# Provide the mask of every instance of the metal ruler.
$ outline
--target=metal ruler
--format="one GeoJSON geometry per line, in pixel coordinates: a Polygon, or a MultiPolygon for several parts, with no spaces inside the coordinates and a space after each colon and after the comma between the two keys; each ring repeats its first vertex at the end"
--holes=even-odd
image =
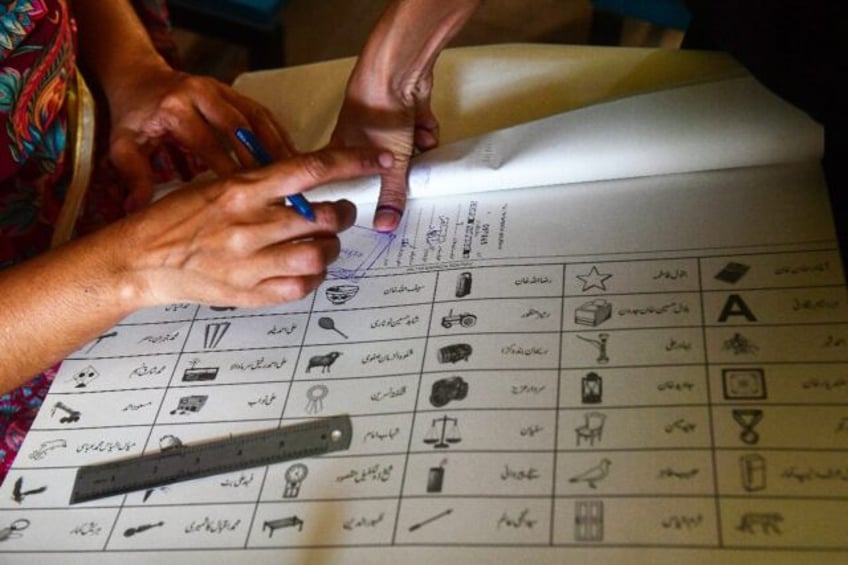
{"type": "Polygon", "coordinates": [[[348,415],[340,415],[331,417],[189,446],[178,446],[153,454],[78,468],[70,503],[73,504],[144,489],[149,489],[177,482],[328,453],[349,449],[352,436],[352,424],[348,415]]]}

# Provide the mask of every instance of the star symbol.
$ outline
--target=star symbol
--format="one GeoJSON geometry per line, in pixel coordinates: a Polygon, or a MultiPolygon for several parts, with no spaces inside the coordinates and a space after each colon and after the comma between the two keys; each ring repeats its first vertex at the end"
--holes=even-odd
{"type": "Polygon", "coordinates": [[[601,274],[598,270],[596,266],[593,266],[589,273],[585,275],[577,275],[577,278],[581,280],[583,283],[582,291],[584,292],[593,288],[597,288],[601,290],[607,290],[605,284],[604,284],[606,280],[612,277],[612,274],[601,274]]]}

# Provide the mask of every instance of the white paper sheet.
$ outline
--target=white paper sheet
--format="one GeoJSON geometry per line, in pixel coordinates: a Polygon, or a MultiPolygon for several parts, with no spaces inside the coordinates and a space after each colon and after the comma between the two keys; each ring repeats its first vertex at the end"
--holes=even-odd
{"type": "MultiPolygon", "coordinates": [[[[0,559],[4,563],[78,562],[127,564],[177,559],[185,563],[454,563],[485,562],[582,563],[842,563],[848,552],[848,470],[843,457],[848,441],[848,299],[821,174],[810,152],[818,151],[817,128],[773,101],[749,106],[758,87],[743,81],[716,85],[712,94],[758,118],[744,127],[683,104],[709,101],[682,91],[657,95],[664,103],[630,100],[586,109],[583,118],[599,125],[619,104],[661,109],[656,121],[672,136],[682,108],[698,114],[682,122],[712,127],[702,134],[735,143],[746,131],[771,144],[773,132],[794,132],[789,144],[746,153],[744,158],[780,154],[784,164],[739,168],[712,167],[718,157],[696,152],[710,170],[502,191],[490,167],[468,168],[492,182],[492,191],[413,200],[394,238],[367,230],[371,210],[364,205],[359,227],[343,235],[343,259],[316,293],[301,301],[256,311],[178,304],[137,312],[66,359],[8,478],[0,488],[0,559]],[[336,413],[350,413],[355,434],[350,450],[294,463],[284,463],[68,506],[76,467],[284,424],[336,413]]],[[[628,164],[636,167],[649,157],[640,140],[661,141],[654,166],[675,166],[694,150],[635,123],[614,135],[562,116],[581,143],[569,138],[567,156],[547,159],[580,176],[587,154],[625,139],[640,146],[628,164]]],[[[498,148],[499,174],[550,148],[535,124],[519,144],[520,128],[498,148]]],[[[467,167],[443,162],[453,177],[467,167]]]]}
{"type": "MultiPolygon", "coordinates": [[[[775,96],[751,77],[680,87],[603,103],[520,125],[440,147],[416,157],[409,176],[409,195],[413,198],[638,177],[818,160],[823,150],[823,130],[802,112],[775,96]]],[[[344,197],[358,203],[375,202],[379,191],[379,177],[337,183],[311,192],[311,198],[333,200],[344,197]]]]}
{"type": "Polygon", "coordinates": [[[413,202],[400,232],[363,276],[359,268],[346,269],[304,301],[258,311],[216,309],[183,304],[138,312],[67,359],[0,495],[0,527],[18,526],[2,543],[3,563],[39,562],[59,553],[65,562],[147,562],[177,558],[186,563],[339,561],[377,563],[513,559],[537,562],[750,562],[801,559],[836,563],[845,557],[845,472],[848,312],[838,253],[833,247],[823,186],[814,167],[786,166],[493,193],[413,202]],[[185,444],[337,413],[350,413],[355,427],[350,451],[303,461],[308,471],[293,487],[284,463],[76,505],[67,505],[76,466],[162,449],[178,438],[185,444]],[[309,360],[338,352],[327,368],[309,360]],[[555,218],[537,214],[545,206],[561,210],[555,218]]]}

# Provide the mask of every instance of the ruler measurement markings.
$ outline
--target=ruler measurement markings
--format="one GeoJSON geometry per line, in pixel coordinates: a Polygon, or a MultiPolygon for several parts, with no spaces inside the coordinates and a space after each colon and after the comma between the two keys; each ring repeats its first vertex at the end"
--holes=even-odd
{"type": "Polygon", "coordinates": [[[72,504],[193,479],[348,449],[352,438],[352,426],[349,416],[341,415],[199,444],[174,448],[153,454],[101,464],[78,468],[71,499],[72,504]]]}

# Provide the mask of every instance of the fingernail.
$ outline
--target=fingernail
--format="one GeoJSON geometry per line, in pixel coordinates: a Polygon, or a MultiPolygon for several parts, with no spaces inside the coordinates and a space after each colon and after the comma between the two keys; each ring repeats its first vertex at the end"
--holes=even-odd
{"type": "Polygon", "coordinates": [[[394,155],[390,152],[381,152],[378,157],[378,161],[380,165],[384,168],[388,169],[392,167],[394,163],[394,155]]]}
{"type": "Polygon", "coordinates": [[[398,209],[391,206],[384,205],[377,208],[374,218],[374,229],[380,232],[392,232],[397,228],[401,220],[402,216],[401,212],[398,209]]]}

